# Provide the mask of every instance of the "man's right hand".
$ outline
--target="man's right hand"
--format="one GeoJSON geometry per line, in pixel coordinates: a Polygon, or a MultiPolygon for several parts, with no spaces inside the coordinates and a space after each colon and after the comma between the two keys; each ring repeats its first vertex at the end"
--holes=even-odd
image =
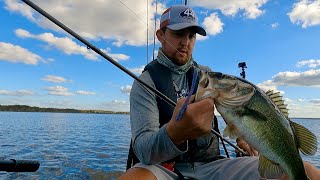
{"type": "Polygon", "coordinates": [[[172,117],[167,126],[167,131],[170,138],[177,147],[185,141],[195,139],[211,132],[211,128],[214,111],[214,99],[209,98],[193,103],[195,96],[191,96],[189,103],[185,112],[181,119],[178,121],[175,119],[187,98],[183,98],[178,101],[173,113],[172,117]]]}

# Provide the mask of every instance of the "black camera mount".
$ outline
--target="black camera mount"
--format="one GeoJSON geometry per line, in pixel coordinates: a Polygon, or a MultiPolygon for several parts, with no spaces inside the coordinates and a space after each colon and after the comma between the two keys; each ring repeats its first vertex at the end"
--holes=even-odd
{"type": "Polygon", "coordinates": [[[241,68],[241,72],[240,75],[244,80],[246,76],[245,72],[245,68],[247,68],[246,63],[245,62],[241,62],[238,64],[238,68],[241,68]]]}

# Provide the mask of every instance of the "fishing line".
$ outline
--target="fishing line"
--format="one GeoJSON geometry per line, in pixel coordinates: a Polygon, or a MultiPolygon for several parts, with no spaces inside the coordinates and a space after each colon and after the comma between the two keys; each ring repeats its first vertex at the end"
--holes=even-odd
{"type": "MultiPolygon", "coordinates": [[[[145,24],[147,25],[147,27],[155,32],[156,32],[156,30],[149,26],[147,22],[146,22],[141,18],[132,10],[124,3],[120,0],[118,1],[123,5],[130,11],[139,19],[145,24]]],[[[182,54],[184,53],[182,53],[170,43],[165,39],[162,37],[161,36],[162,40],[163,40],[175,50],[179,53],[182,54]]],[[[156,21],[156,20],[157,19],[153,20],[156,21]]]]}
{"type": "Polygon", "coordinates": [[[149,0],[147,0],[147,16],[146,14],[147,18],[147,48],[146,49],[147,53],[146,51],[147,56],[146,54],[147,58],[147,65],[149,62],[149,51],[148,53],[149,49],[149,33],[148,35],[149,31],[149,27],[148,29],[149,23],[148,25],[149,21],[148,17],[150,16],[148,16],[149,10],[149,0]]]}
{"type": "MultiPolygon", "coordinates": [[[[106,54],[86,40],[72,30],[68,27],[63,24],[38,6],[29,0],[21,0],[25,3],[38,12],[58,26],[64,30],[84,44],[89,48],[95,52],[103,57],[111,63],[130,76],[136,80],[141,84],[147,88],[152,91],[160,98],[165,101],[174,108],[176,105],[176,103],[156,89],[140,79],[140,78],[124,67],[112,58],[106,54]]],[[[228,143],[228,144],[236,149],[242,153],[246,154],[243,150],[233,144],[229,141],[223,138],[219,133],[212,129],[211,128],[211,132],[218,136],[224,141],[228,143]]]]}
{"type": "Polygon", "coordinates": [[[152,50],[153,54],[152,52],[153,56],[153,59],[151,60],[155,60],[155,55],[154,57],[155,52],[154,54],[155,50],[155,42],[156,36],[155,38],[156,34],[156,30],[155,32],[156,26],[156,20],[157,18],[156,17],[158,12],[157,8],[158,4],[158,1],[156,0],[156,4],[155,8],[156,6],[156,11],[154,17],[154,28],[153,32],[154,30],[153,43],[153,52],[152,50]]]}

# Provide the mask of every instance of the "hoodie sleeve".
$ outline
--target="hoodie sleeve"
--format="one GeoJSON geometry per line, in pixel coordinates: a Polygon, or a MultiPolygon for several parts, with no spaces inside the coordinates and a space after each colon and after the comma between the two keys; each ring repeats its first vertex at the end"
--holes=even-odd
{"type": "MultiPolygon", "coordinates": [[[[145,164],[157,164],[166,161],[175,157],[187,151],[187,146],[184,148],[180,148],[176,147],[169,137],[166,130],[166,124],[159,128],[160,125],[159,120],[159,111],[157,105],[156,96],[152,91],[145,88],[138,81],[134,81],[131,91],[130,96],[130,117],[133,148],[136,155],[141,162],[145,164]]],[[[153,87],[155,86],[148,72],[146,70],[139,78],[153,87]]]]}

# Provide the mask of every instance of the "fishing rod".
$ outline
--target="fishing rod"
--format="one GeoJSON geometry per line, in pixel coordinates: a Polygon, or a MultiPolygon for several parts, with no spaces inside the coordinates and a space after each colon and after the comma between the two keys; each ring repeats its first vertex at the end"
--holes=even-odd
{"type": "Polygon", "coordinates": [[[13,172],[36,172],[38,169],[40,165],[41,164],[37,161],[31,160],[19,160],[11,159],[9,160],[0,160],[0,171],[13,172]]]}
{"type": "MultiPolygon", "coordinates": [[[[87,46],[87,47],[103,57],[111,63],[136,80],[145,87],[152,91],[159,97],[173,107],[175,107],[176,103],[156,89],[151,86],[143,81],[137,76],[117,62],[112,58],[106,54],[86,40],[69,28],[52,16],[35,4],[29,0],[22,0],[22,1],[41,14],[58,26],[80,41],[87,46]]],[[[220,134],[213,129],[211,129],[211,132],[219,137],[224,141],[228,143],[228,144],[244,154],[246,154],[243,150],[238,147],[231,142],[222,137],[220,134]]]]}

